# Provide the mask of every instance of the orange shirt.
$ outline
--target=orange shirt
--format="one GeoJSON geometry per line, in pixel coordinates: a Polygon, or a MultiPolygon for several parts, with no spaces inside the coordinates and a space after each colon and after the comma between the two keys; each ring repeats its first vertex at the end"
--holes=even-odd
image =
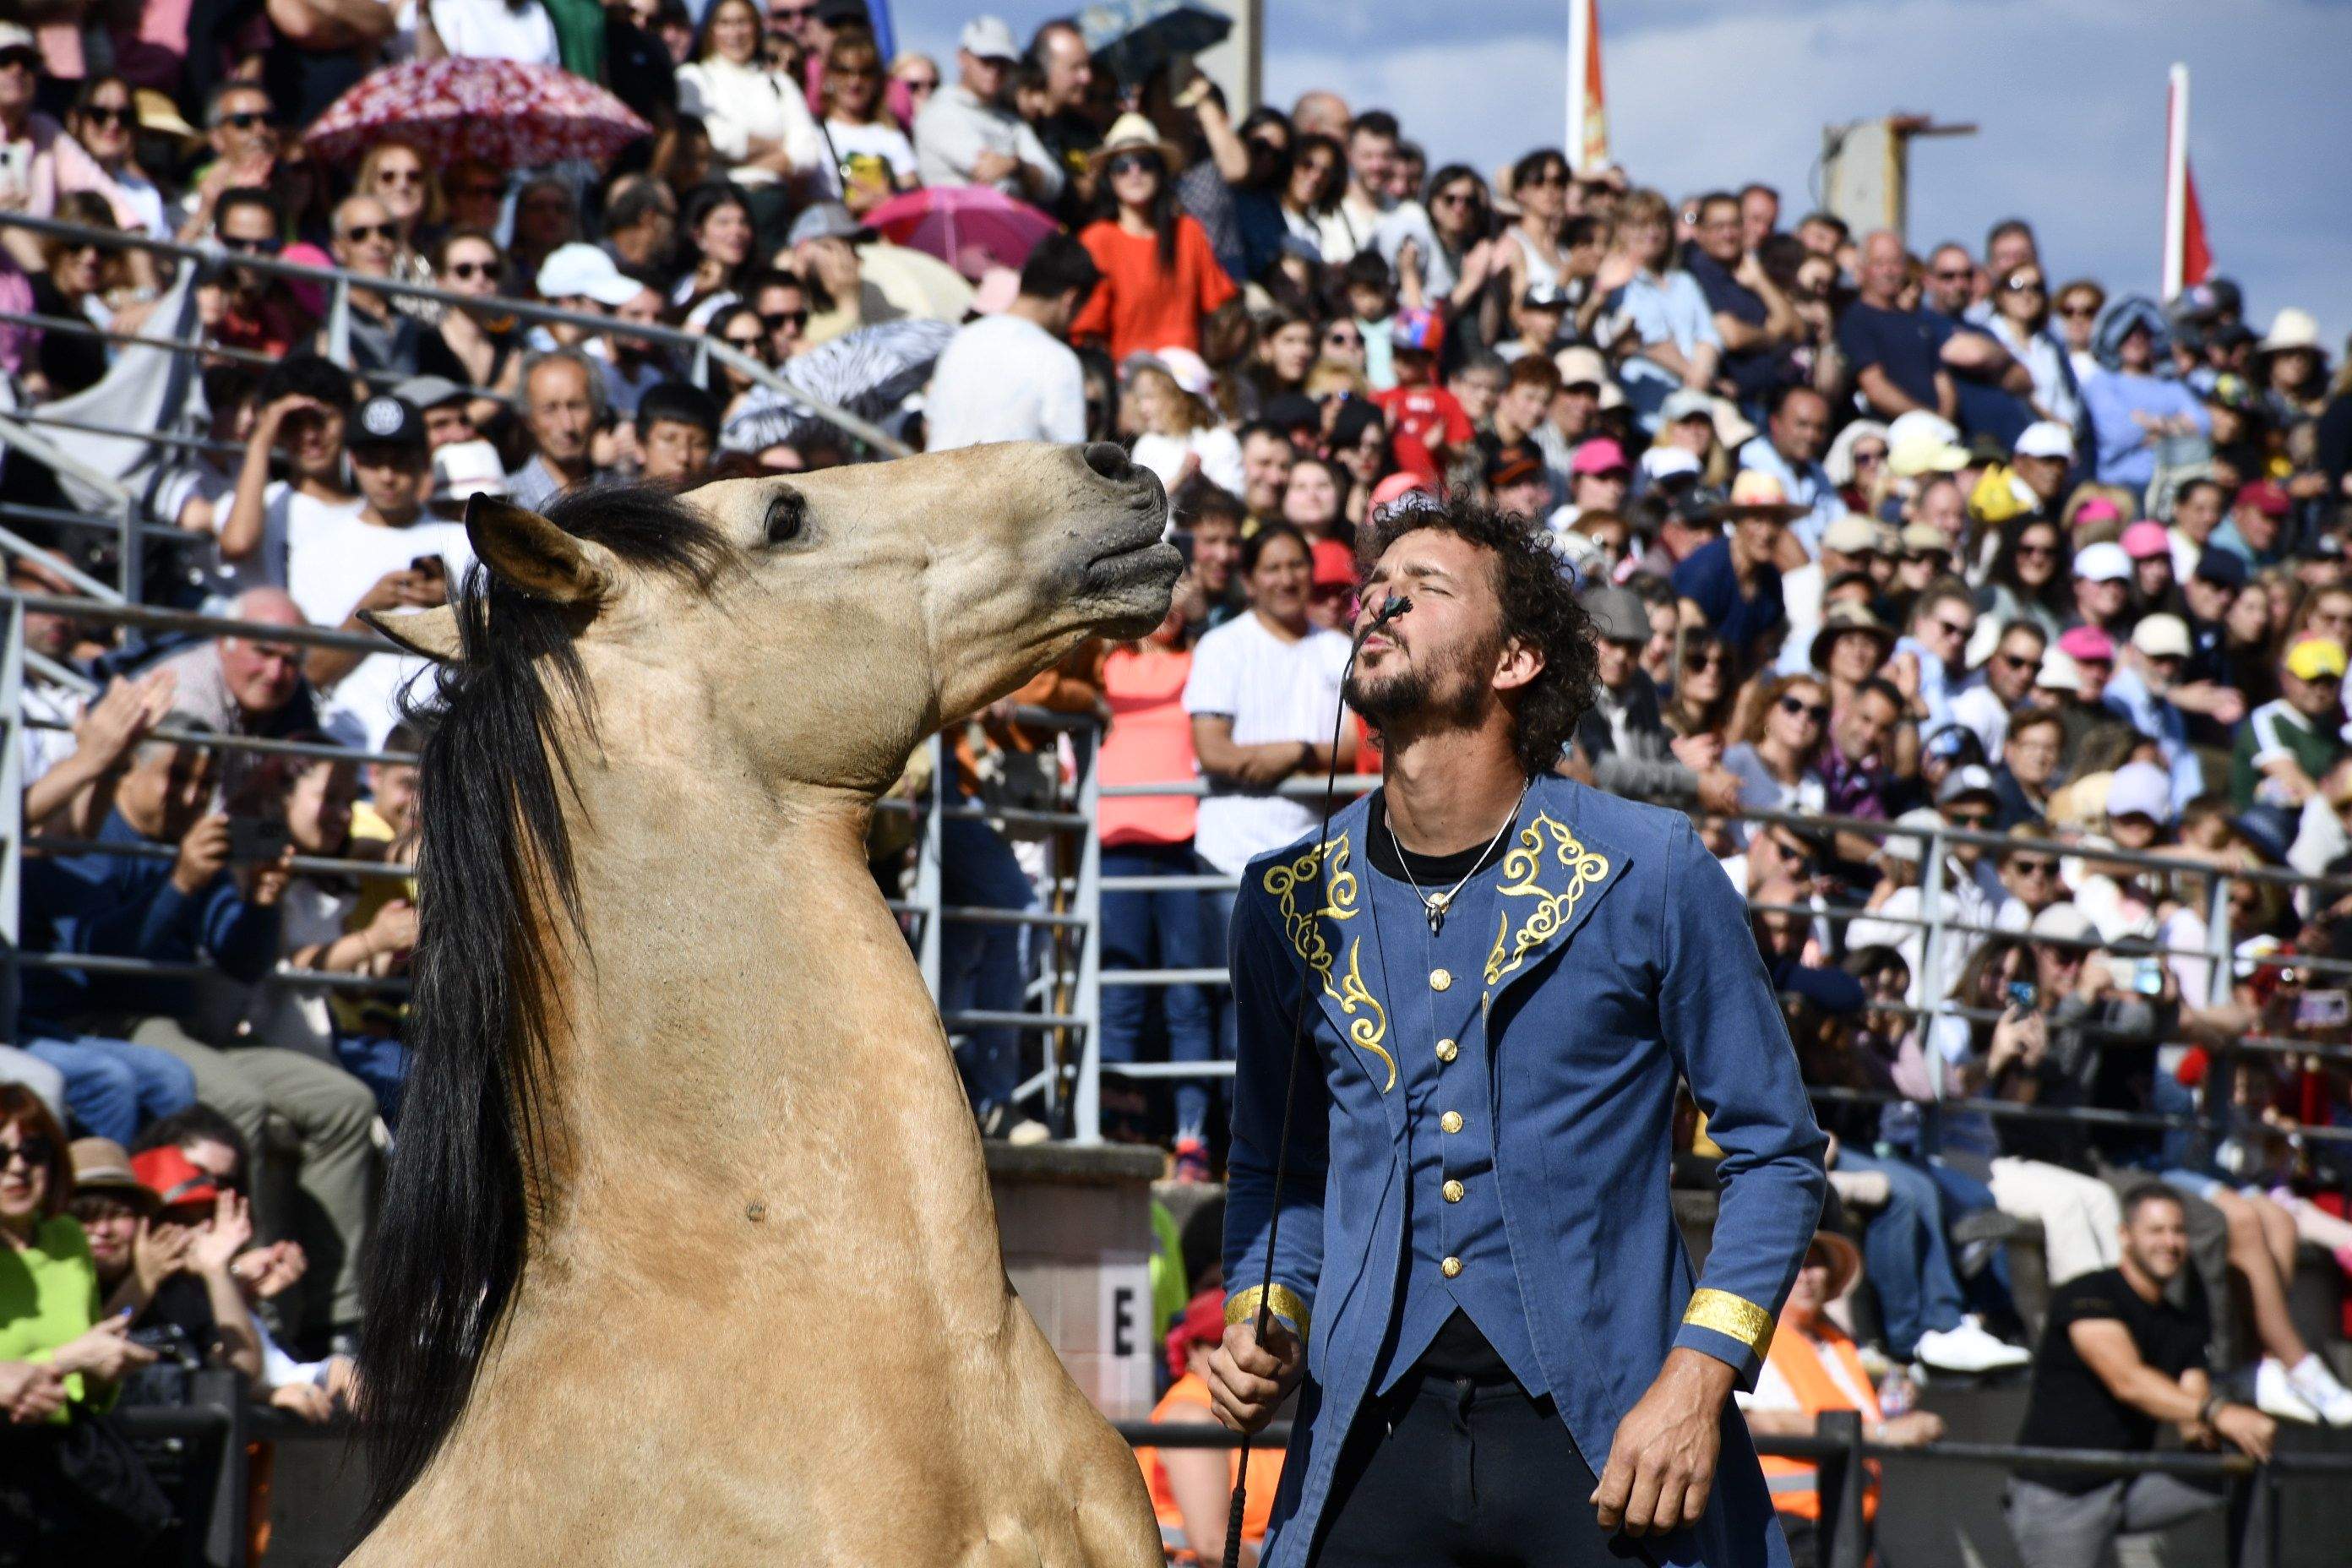
{"type": "Polygon", "coordinates": [[[1201,320],[1235,296],[1238,289],[1214,258],[1203,229],[1193,218],[1179,216],[1172,270],[1161,265],[1157,237],[1129,234],[1115,220],[1098,220],[1078,236],[1104,276],[1096,291],[1071,323],[1072,339],[1106,338],[1112,360],[1122,363],[1129,355],[1171,346],[1199,352],[1201,320]]]}
{"type": "MultiPolygon", "coordinates": [[[[1279,1483],[1284,1451],[1253,1444],[1243,1530],[1244,1541],[1255,1546],[1263,1542],[1279,1483]]],[[[1176,1503],[1158,1449],[1139,1447],[1136,1450],[1171,1561],[1198,1562],[1197,1555],[1175,1544],[1182,1539],[1184,1519],[1176,1503]]],[[[1211,1408],[1210,1394],[1202,1378],[1189,1373],[1176,1382],[1155,1408],[1151,1418],[1154,1423],[1165,1422],[1172,1412],[1184,1407],[1211,1408]]],[[[1226,1450],[1229,1477],[1238,1475],[1238,1450],[1226,1450]]]]}
{"type": "MultiPolygon", "coordinates": [[[[1101,686],[1113,717],[1098,757],[1099,780],[1104,784],[1191,783],[1197,775],[1191,721],[1181,700],[1192,668],[1192,652],[1145,643],[1109,651],[1101,668],[1101,686]]],[[[1098,831],[1104,846],[1184,844],[1193,838],[1198,800],[1189,795],[1102,798],[1097,812],[1098,831]]]]}

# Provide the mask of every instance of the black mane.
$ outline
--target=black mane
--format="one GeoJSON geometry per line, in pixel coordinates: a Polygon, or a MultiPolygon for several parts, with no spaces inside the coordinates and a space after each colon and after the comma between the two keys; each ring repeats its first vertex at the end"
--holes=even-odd
{"type": "MultiPolygon", "coordinates": [[[[363,1529],[372,1529],[424,1470],[465,1405],[481,1358],[521,1279],[535,1218],[525,1173],[537,1168],[542,1131],[536,1120],[553,998],[543,984],[561,943],[550,913],[560,907],[575,939],[582,920],[557,775],[572,789],[571,766],[555,742],[567,709],[594,741],[594,707],[574,645],[579,612],[527,596],[476,564],[456,600],[465,657],[416,685],[403,703],[425,735],[420,763],[419,935],[406,1038],[411,1058],[399,1133],[364,1278],[360,1389],[373,1474],[363,1529]]],[[[708,590],[736,556],[724,535],[669,494],[638,487],[578,492],[548,509],[550,521],[629,563],[708,590]]]]}

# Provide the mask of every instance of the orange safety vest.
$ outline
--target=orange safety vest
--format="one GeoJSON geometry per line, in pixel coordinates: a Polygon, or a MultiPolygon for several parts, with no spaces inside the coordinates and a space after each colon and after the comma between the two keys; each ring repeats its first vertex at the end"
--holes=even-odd
{"type": "MultiPolygon", "coordinates": [[[[1164,1550],[1171,1563],[1192,1563],[1201,1561],[1189,1545],[1182,1513],[1177,1504],[1159,1449],[1139,1446],[1134,1451],[1143,1472],[1160,1530],[1164,1550]]],[[[1283,1450],[1253,1444],[1243,1530],[1244,1540],[1254,1547],[1263,1542],[1279,1482],[1284,1456],[1283,1450]]],[[[1150,1419],[1155,1423],[1167,1422],[1175,1412],[1187,1408],[1210,1409],[1213,1404],[1204,1380],[1189,1372],[1173,1384],[1155,1407],[1150,1419]]],[[[1238,1474],[1238,1450],[1226,1451],[1229,1478],[1238,1474]]]]}
{"type": "MultiPolygon", "coordinates": [[[[1856,1409],[1853,1397],[1830,1376],[1822,1357],[1835,1356],[1853,1385],[1863,1391],[1862,1417],[1866,1425],[1882,1419],[1874,1384],[1857,1356],[1853,1342],[1826,1317],[1816,1317],[1811,1340],[1784,1318],[1769,1343],[1767,1359],[1791,1389],[1807,1415],[1856,1409]]],[[[1821,1514],[1817,1464],[1808,1459],[1760,1455],[1760,1461],[1776,1510],[1817,1522],[1821,1514]]],[[[1879,1500],[1879,1463],[1865,1461],[1864,1518],[1874,1520],[1879,1500]]]]}

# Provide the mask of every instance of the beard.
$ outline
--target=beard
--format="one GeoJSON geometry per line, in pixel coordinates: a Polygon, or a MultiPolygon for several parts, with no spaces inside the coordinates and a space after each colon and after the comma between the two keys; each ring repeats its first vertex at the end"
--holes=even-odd
{"type": "Polygon", "coordinates": [[[1390,733],[1399,729],[1439,730],[1474,727],[1482,714],[1489,692],[1479,672],[1491,669],[1501,649],[1497,640],[1494,647],[1458,646],[1449,653],[1381,677],[1352,671],[1342,691],[1347,704],[1377,730],[1390,733]]]}

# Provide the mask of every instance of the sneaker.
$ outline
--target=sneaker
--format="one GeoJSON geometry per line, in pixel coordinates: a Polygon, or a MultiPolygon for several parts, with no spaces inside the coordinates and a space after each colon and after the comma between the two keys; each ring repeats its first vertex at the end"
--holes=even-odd
{"type": "Polygon", "coordinates": [[[2254,1381],[2254,1403],[2261,1411],[2274,1417],[2313,1426],[2320,1424],[2319,1413],[2296,1394],[2286,1367],[2277,1358],[2265,1356],[2259,1363],[2254,1381]]]}
{"type": "Polygon", "coordinates": [[[2302,1362],[2287,1372],[2288,1384],[2295,1394],[2310,1405],[2326,1425],[2336,1427],[2352,1426],[2352,1391],[2339,1382],[2315,1352],[2307,1353],[2302,1362]]]}
{"type": "Polygon", "coordinates": [[[1013,1121],[1003,1135],[1006,1142],[1014,1146],[1027,1146],[1040,1144],[1050,1141],[1052,1135],[1049,1128],[1044,1122],[1032,1119],[1023,1118],[1013,1121]]]}
{"type": "Polygon", "coordinates": [[[1955,1373],[1980,1373],[2024,1365],[2031,1361],[2031,1353],[2021,1347],[2008,1344],[1988,1332],[1972,1315],[1949,1331],[1930,1331],[1920,1335],[1916,1352],[1919,1360],[1934,1368],[1955,1373]]]}
{"type": "Polygon", "coordinates": [[[1181,1183],[1202,1183],[1209,1181],[1212,1173],[1208,1150],[1204,1140],[1197,1137],[1179,1138],[1175,1144],[1172,1174],[1175,1181],[1181,1183]]]}

